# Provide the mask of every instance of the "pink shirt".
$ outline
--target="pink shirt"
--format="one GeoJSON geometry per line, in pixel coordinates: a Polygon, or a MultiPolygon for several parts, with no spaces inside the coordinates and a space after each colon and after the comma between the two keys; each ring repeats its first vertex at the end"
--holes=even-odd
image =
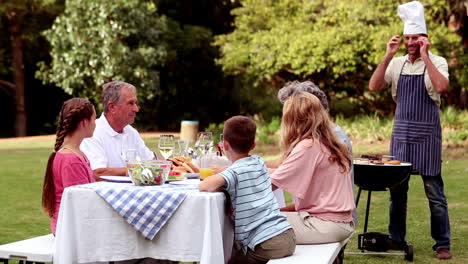
{"type": "Polygon", "coordinates": [[[85,160],[82,160],[80,157],[73,153],[67,153],[57,152],[53,164],[53,168],[55,191],[55,212],[50,224],[52,232],[55,234],[56,232],[56,226],[62,195],[65,188],[70,186],[89,183],[94,182],[94,177],[88,159],[84,156],[85,160]]]}
{"type": "Polygon", "coordinates": [[[305,139],[298,143],[287,158],[271,176],[272,183],[278,187],[283,189],[295,196],[295,207],[296,211],[307,211],[311,215],[326,221],[341,222],[352,222],[352,211],[355,207],[351,179],[348,172],[341,172],[338,163],[329,161],[329,151],[321,144],[310,139],[305,139]]]}

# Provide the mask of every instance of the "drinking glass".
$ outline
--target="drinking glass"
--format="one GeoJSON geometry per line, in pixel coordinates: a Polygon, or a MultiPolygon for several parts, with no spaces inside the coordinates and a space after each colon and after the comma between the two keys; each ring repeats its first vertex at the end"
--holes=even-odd
{"type": "Polygon", "coordinates": [[[137,160],[137,153],[136,149],[127,149],[125,155],[125,159],[126,163],[133,162],[137,160]]]}
{"type": "Polygon", "coordinates": [[[131,177],[130,172],[130,168],[138,167],[139,165],[139,158],[137,154],[137,150],[135,149],[127,149],[125,153],[125,161],[127,169],[127,176],[131,177]]]}
{"type": "Polygon", "coordinates": [[[159,139],[158,146],[159,151],[164,158],[164,159],[168,159],[173,153],[175,146],[174,136],[172,135],[161,135],[159,139]]]}
{"type": "Polygon", "coordinates": [[[204,179],[209,176],[213,175],[213,169],[209,166],[211,166],[212,160],[211,153],[207,153],[204,155],[200,156],[199,161],[199,169],[200,179],[204,179]]]}
{"type": "Polygon", "coordinates": [[[188,153],[187,152],[189,144],[189,141],[187,140],[179,140],[177,141],[178,143],[180,153],[179,155],[181,156],[188,157],[188,153]]]}
{"type": "Polygon", "coordinates": [[[175,146],[173,151],[172,156],[176,157],[177,156],[182,156],[182,152],[180,146],[176,140],[175,142],[175,146]]]}
{"type": "Polygon", "coordinates": [[[202,180],[208,177],[213,175],[213,170],[210,168],[200,168],[200,173],[199,171],[200,176],[200,180],[201,178],[202,180]]]}

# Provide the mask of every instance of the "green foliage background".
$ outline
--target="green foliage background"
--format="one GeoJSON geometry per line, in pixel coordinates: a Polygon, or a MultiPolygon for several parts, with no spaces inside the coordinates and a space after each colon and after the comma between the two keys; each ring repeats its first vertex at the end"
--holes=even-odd
{"type": "Polygon", "coordinates": [[[54,83],[60,87],[66,92],[75,96],[88,97],[100,103],[101,85],[111,80],[124,80],[137,86],[142,100],[151,99],[158,95],[159,81],[159,69],[163,64],[168,52],[161,37],[166,30],[166,22],[164,17],[160,17],[154,4],[141,1],[129,1],[125,0],[113,1],[89,1],[69,0],[67,4],[64,13],[56,19],[51,29],[47,30],[44,34],[52,47],[50,52],[52,61],[50,65],[41,62],[37,77],[49,83],[54,83]]]}
{"type": "MultiPolygon", "coordinates": [[[[327,93],[331,102],[331,115],[352,116],[363,113],[376,113],[380,116],[392,116],[394,105],[388,91],[371,94],[367,91],[368,81],[385,50],[385,44],[392,35],[401,33],[403,26],[396,12],[397,5],[408,1],[372,0],[279,0],[275,1],[255,0],[233,0],[229,1],[193,0],[182,1],[160,0],[119,0],[115,1],[93,0],[86,1],[72,0],[0,0],[0,80],[12,81],[11,54],[8,23],[5,17],[6,11],[13,10],[22,14],[26,84],[25,92],[29,135],[54,133],[56,116],[63,101],[72,96],[90,97],[100,110],[101,85],[108,81],[118,79],[132,83],[138,87],[140,111],[135,124],[140,130],[178,130],[181,119],[199,120],[202,130],[212,123],[219,123],[236,114],[250,115],[268,123],[281,114],[281,108],[276,99],[277,91],[286,81],[311,79],[327,93]]],[[[421,0],[425,7],[426,20],[432,44],[431,52],[446,57],[450,64],[450,90],[444,95],[443,106],[467,107],[468,97],[468,54],[462,41],[467,42],[466,30],[459,26],[466,20],[466,8],[460,0],[421,0]]],[[[5,91],[0,82],[0,111],[4,112],[4,125],[0,129],[0,137],[12,136],[15,117],[13,94],[5,91]]]]}
{"type": "MultiPolygon", "coordinates": [[[[216,61],[227,73],[246,76],[264,84],[261,88],[270,87],[274,89],[279,87],[285,82],[297,79],[309,79],[320,85],[337,104],[332,107],[332,112],[351,113],[375,111],[386,113],[392,112],[393,106],[389,93],[371,94],[367,91],[368,80],[385,52],[387,42],[393,35],[402,34],[403,24],[396,13],[397,5],[407,1],[379,0],[375,1],[357,0],[350,1],[330,0],[311,1],[305,0],[281,0],[277,1],[243,0],[242,7],[232,10],[235,17],[235,29],[232,33],[217,36],[215,43],[221,50],[222,57],[216,61]],[[346,102],[340,104],[341,99],[346,102]]],[[[457,70],[452,71],[452,87],[466,86],[467,67],[461,62],[466,59],[461,42],[461,37],[448,29],[446,25],[441,23],[441,18],[449,7],[444,0],[424,1],[427,25],[432,44],[431,51],[447,58],[459,58],[458,62],[453,63],[457,70]]],[[[405,54],[402,49],[397,55],[405,54]]]]}

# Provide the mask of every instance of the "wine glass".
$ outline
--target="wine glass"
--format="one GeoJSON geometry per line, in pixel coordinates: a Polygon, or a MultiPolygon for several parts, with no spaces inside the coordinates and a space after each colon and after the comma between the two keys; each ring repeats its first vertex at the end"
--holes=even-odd
{"type": "Polygon", "coordinates": [[[220,156],[223,156],[224,154],[224,138],[223,134],[220,134],[220,140],[217,145],[218,151],[220,152],[220,156]]]}
{"type": "Polygon", "coordinates": [[[173,135],[161,135],[159,139],[158,146],[159,151],[164,158],[164,159],[168,159],[172,155],[175,148],[175,144],[174,137],[173,135]]]}
{"type": "Polygon", "coordinates": [[[211,152],[213,145],[213,140],[212,133],[210,132],[202,132],[198,133],[197,141],[195,143],[195,147],[201,155],[205,155],[211,152]]]}
{"type": "Polygon", "coordinates": [[[213,140],[212,133],[210,132],[202,132],[198,133],[197,141],[196,141],[194,146],[198,153],[199,153],[198,157],[199,165],[200,169],[202,166],[202,160],[206,159],[207,154],[210,153],[211,150],[213,146],[213,140]]]}

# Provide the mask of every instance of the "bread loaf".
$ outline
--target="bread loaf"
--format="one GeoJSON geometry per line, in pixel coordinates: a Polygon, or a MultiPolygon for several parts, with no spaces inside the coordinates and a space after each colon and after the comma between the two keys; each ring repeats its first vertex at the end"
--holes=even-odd
{"type": "Polygon", "coordinates": [[[398,160],[391,160],[384,162],[387,164],[395,165],[399,165],[402,163],[398,160]]]}
{"type": "Polygon", "coordinates": [[[198,173],[199,171],[199,169],[184,157],[175,157],[167,159],[170,160],[173,164],[173,168],[171,169],[178,171],[184,171],[188,173],[198,173]]]}

